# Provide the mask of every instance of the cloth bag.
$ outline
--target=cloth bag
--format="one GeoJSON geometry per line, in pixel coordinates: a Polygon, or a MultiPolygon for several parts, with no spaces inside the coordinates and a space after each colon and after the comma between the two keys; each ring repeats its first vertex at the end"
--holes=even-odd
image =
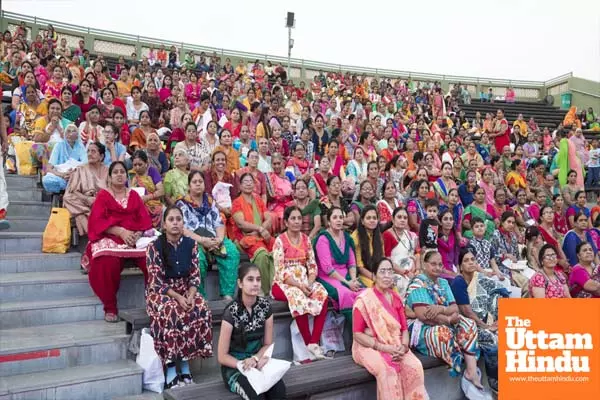
{"type": "Polygon", "coordinates": [[[344,339],[343,338],[345,318],[342,314],[338,314],[332,311],[328,311],[321,337],[321,346],[324,352],[327,353],[331,351],[337,352],[341,352],[345,351],[344,339]]]}
{"type": "Polygon", "coordinates": [[[49,220],[43,233],[42,252],[47,253],[58,253],[62,254],[66,253],[69,247],[71,238],[71,233],[70,212],[65,208],[52,208],[51,214],[49,220]]]}
{"type": "Polygon", "coordinates": [[[33,166],[33,162],[31,154],[31,150],[34,142],[30,141],[22,141],[14,144],[15,152],[16,163],[17,173],[20,175],[33,175],[37,173],[37,168],[33,166]]]}
{"type": "MultiPolygon", "coordinates": [[[[316,359],[312,353],[308,350],[303,338],[299,330],[296,320],[294,319],[290,326],[291,336],[293,352],[293,362],[300,362],[308,360],[314,360],[316,359]]],[[[312,332],[313,318],[309,318],[309,327],[312,332]]]]}
{"type": "Polygon", "coordinates": [[[243,361],[239,361],[237,364],[237,368],[241,374],[245,376],[257,395],[264,393],[271,389],[277,382],[279,382],[291,366],[291,362],[283,360],[275,359],[271,358],[272,354],[273,354],[274,344],[271,344],[264,355],[270,358],[265,366],[260,370],[254,368],[244,371],[243,366],[243,361]]]}
{"type": "Polygon", "coordinates": [[[154,392],[162,393],[164,387],[165,379],[162,362],[155,350],[153,337],[151,336],[148,328],[143,328],[140,339],[139,352],[136,359],[136,363],[143,369],[143,389],[154,392]]]}

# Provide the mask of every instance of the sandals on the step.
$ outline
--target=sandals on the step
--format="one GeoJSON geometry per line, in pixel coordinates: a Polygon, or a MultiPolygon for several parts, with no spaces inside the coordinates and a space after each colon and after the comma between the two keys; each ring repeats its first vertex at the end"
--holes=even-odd
{"type": "Polygon", "coordinates": [[[105,315],[104,320],[109,323],[115,323],[119,322],[119,319],[118,315],[111,313],[105,313],[105,315]]]}
{"type": "Polygon", "coordinates": [[[176,387],[180,387],[184,386],[184,383],[180,381],[180,377],[178,374],[171,382],[165,383],[165,390],[170,389],[176,387]]]}

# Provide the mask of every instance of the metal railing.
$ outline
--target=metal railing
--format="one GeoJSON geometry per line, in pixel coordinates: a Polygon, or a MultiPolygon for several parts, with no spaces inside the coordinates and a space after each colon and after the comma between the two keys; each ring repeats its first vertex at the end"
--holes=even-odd
{"type": "MultiPolygon", "coordinates": [[[[76,25],[2,10],[1,14],[2,18],[11,20],[15,23],[22,21],[29,24],[34,24],[39,27],[51,24],[58,31],[67,31],[81,34],[96,35],[104,39],[116,41],[123,40],[144,46],[155,45],[175,46],[177,48],[209,53],[215,52],[221,56],[242,58],[250,60],[258,59],[278,63],[287,63],[287,57],[218,48],[154,38],[76,25]]],[[[355,66],[292,58],[291,65],[307,70],[317,70],[346,72],[376,76],[410,78],[414,80],[439,81],[454,83],[477,84],[488,86],[509,86],[531,88],[541,88],[563,82],[572,76],[572,72],[546,81],[518,80],[438,74],[355,66]]]]}
{"type": "Polygon", "coordinates": [[[545,87],[556,86],[556,84],[560,84],[568,81],[568,79],[573,77],[573,73],[572,72],[559,76],[551,79],[544,82],[545,87]]]}

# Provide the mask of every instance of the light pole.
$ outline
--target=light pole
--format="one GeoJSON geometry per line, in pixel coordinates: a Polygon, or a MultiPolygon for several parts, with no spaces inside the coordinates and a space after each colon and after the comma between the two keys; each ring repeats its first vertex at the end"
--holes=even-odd
{"type": "Polygon", "coordinates": [[[288,53],[287,74],[287,78],[289,81],[290,77],[290,71],[291,55],[291,51],[293,47],[294,43],[294,42],[292,38],[292,29],[295,28],[295,22],[294,13],[292,12],[288,12],[287,15],[286,22],[286,26],[288,29],[288,53]]]}

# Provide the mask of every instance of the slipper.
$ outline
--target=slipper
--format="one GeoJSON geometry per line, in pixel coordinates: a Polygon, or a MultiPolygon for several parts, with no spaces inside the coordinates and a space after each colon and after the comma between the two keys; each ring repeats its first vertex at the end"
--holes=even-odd
{"type": "Polygon", "coordinates": [[[322,349],[318,344],[312,343],[307,346],[307,348],[310,353],[314,355],[317,360],[322,360],[326,358],[325,354],[324,354],[322,349]]]}
{"type": "Polygon", "coordinates": [[[5,230],[10,228],[10,222],[5,219],[1,219],[0,222],[0,230],[5,230]]]}
{"type": "MultiPolygon", "coordinates": [[[[470,380],[466,378],[464,373],[461,380],[461,388],[466,398],[470,400],[492,400],[492,396],[485,388],[481,389],[474,385],[470,380]]],[[[478,371],[478,376],[480,373],[478,371]]]]}
{"type": "Polygon", "coordinates": [[[111,313],[105,313],[105,315],[104,320],[109,323],[115,323],[119,322],[119,319],[118,315],[111,313]]]}

